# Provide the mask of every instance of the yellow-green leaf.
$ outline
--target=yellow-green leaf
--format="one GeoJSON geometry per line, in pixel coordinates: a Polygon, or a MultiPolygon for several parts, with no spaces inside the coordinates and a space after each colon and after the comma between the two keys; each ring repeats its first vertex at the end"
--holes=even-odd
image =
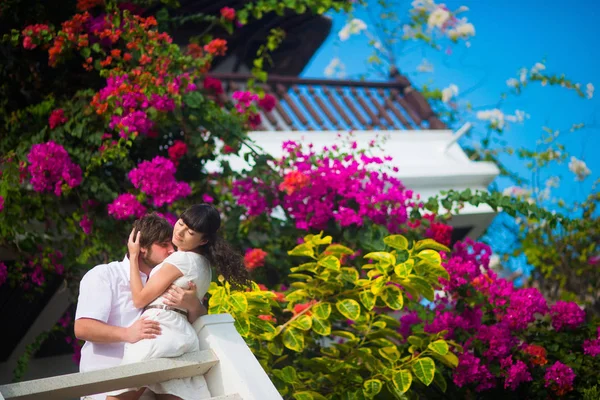
{"type": "Polygon", "coordinates": [[[318,265],[322,266],[327,269],[334,270],[339,270],[341,265],[340,260],[336,257],[332,255],[330,255],[323,258],[318,261],[318,265]]]}
{"type": "Polygon", "coordinates": [[[371,287],[371,292],[375,295],[376,295],[380,294],[383,290],[387,282],[388,281],[386,277],[382,276],[380,276],[373,281],[373,285],[371,287]]]}
{"type": "Polygon", "coordinates": [[[417,360],[412,366],[412,370],[416,377],[423,383],[427,386],[429,386],[433,380],[435,372],[435,363],[430,357],[426,357],[417,360]]]}
{"type": "Polygon", "coordinates": [[[400,358],[400,354],[396,346],[390,346],[386,347],[383,347],[378,349],[379,354],[384,358],[393,362],[397,361],[400,358]]]}
{"type": "Polygon", "coordinates": [[[272,341],[267,344],[267,350],[271,353],[277,356],[279,356],[283,354],[283,346],[281,342],[277,340],[278,341],[272,341]]]}
{"type": "Polygon", "coordinates": [[[358,338],[352,333],[347,331],[339,330],[335,330],[330,333],[334,336],[338,336],[349,340],[355,340],[358,338]]]}
{"type": "Polygon", "coordinates": [[[354,251],[349,248],[339,244],[333,244],[329,246],[324,250],[324,254],[330,254],[339,257],[342,255],[350,255],[354,254],[354,251]]]}
{"type": "Polygon", "coordinates": [[[290,272],[294,273],[300,271],[307,271],[314,272],[316,268],[317,264],[316,262],[311,262],[307,263],[304,263],[296,267],[290,268],[290,272]]]}
{"type": "Polygon", "coordinates": [[[356,320],[359,318],[361,309],[360,308],[360,304],[356,301],[352,299],[346,299],[336,302],[336,307],[339,312],[345,317],[351,320],[356,320]]]}
{"type": "Polygon", "coordinates": [[[356,283],[359,278],[359,274],[358,271],[354,268],[348,267],[345,267],[341,268],[341,279],[351,283],[356,283]]]}
{"type": "Polygon", "coordinates": [[[294,320],[290,325],[297,328],[305,331],[310,329],[312,326],[312,317],[305,314],[303,314],[294,320]]]}
{"type": "Polygon", "coordinates": [[[294,328],[289,328],[284,331],[282,338],[283,345],[289,349],[297,352],[301,352],[304,347],[304,337],[302,332],[294,328]]]}
{"type": "Polygon", "coordinates": [[[456,355],[449,351],[446,355],[442,355],[435,353],[433,355],[436,359],[440,361],[444,364],[452,368],[454,368],[458,366],[459,361],[456,355]]]}
{"type": "Polygon", "coordinates": [[[408,241],[404,236],[400,235],[392,235],[384,238],[384,243],[389,246],[395,249],[400,250],[406,250],[408,247],[408,241]]]}
{"type": "Polygon", "coordinates": [[[429,343],[428,348],[437,353],[441,355],[445,355],[449,352],[449,347],[447,343],[443,340],[436,340],[436,341],[429,343]]]}
{"type": "Polygon", "coordinates": [[[430,249],[438,251],[443,251],[449,253],[450,249],[447,247],[439,243],[432,239],[423,239],[425,240],[421,240],[416,243],[413,250],[416,252],[419,252],[426,249],[430,249]]]}
{"type": "Polygon", "coordinates": [[[248,319],[248,318],[243,317],[239,317],[235,319],[234,327],[235,326],[239,334],[243,337],[247,337],[250,331],[250,323],[248,319]]]}
{"type": "Polygon", "coordinates": [[[376,299],[375,295],[370,291],[366,290],[360,292],[359,295],[360,300],[365,307],[369,311],[373,309],[375,305],[376,299]]]}
{"type": "Polygon", "coordinates": [[[401,370],[393,374],[392,380],[394,384],[399,390],[402,393],[406,393],[410,387],[412,383],[412,373],[408,370],[401,370]]]}
{"type": "Polygon", "coordinates": [[[297,374],[295,369],[291,366],[285,366],[281,371],[281,375],[284,381],[288,383],[295,383],[297,380],[297,374]]]}
{"type": "Polygon", "coordinates": [[[314,318],[321,319],[325,319],[329,318],[332,308],[331,309],[331,304],[326,302],[321,302],[314,305],[311,310],[313,314],[314,318]]]}
{"type": "Polygon", "coordinates": [[[441,265],[441,257],[439,253],[437,251],[429,249],[427,249],[418,253],[418,257],[428,262],[429,263],[436,265],[441,265]]]}
{"type": "Polygon", "coordinates": [[[377,395],[381,390],[383,385],[382,382],[378,379],[369,379],[363,383],[364,393],[367,397],[373,397],[377,395]]]}
{"type": "Polygon", "coordinates": [[[367,254],[363,257],[366,259],[370,259],[374,260],[378,262],[384,266],[394,265],[396,263],[396,259],[395,256],[390,253],[386,252],[372,252],[367,254]]]}
{"type": "Polygon", "coordinates": [[[288,255],[295,256],[303,256],[314,257],[314,249],[312,244],[310,243],[304,243],[297,246],[293,249],[289,251],[288,250],[288,255]]]}
{"type": "Polygon", "coordinates": [[[424,279],[418,276],[414,275],[410,275],[409,278],[410,284],[414,286],[421,295],[430,301],[434,301],[434,290],[430,283],[429,283],[424,279]]]}
{"type": "Polygon", "coordinates": [[[399,288],[392,285],[388,285],[384,290],[381,297],[388,307],[394,310],[399,310],[403,308],[403,296],[399,288]]]}
{"type": "Polygon", "coordinates": [[[302,391],[304,392],[297,392],[293,394],[294,399],[297,400],[314,400],[313,396],[308,392],[306,391],[302,391]]]}
{"type": "Polygon", "coordinates": [[[400,278],[407,278],[412,271],[414,266],[414,259],[410,259],[405,262],[397,265],[395,266],[394,271],[400,278]]]}
{"type": "Polygon", "coordinates": [[[322,237],[322,232],[317,235],[313,235],[310,241],[315,245],[331,244],[332,240],[332,236],[328,236],[322,237]]]}
{"type": "Polygon", "coordinates": [[[314,332],[318,334],[323,336],[327,336],[331,334],[331,324],[329,320],[327,319],[322,319],[314,318],[313,321],[312,328],[314,332]]]}

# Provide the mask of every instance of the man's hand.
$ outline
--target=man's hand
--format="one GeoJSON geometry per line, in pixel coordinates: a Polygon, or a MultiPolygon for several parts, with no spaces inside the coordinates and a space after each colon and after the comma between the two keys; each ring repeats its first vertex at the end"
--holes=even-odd
{"type": "Polygon", "coordinates": [[[126,329],[125,341],[129,343],[135,343],[143,339],[152,339],[156,338],[156,336],[161,334],[161,330],[160,325],[158,321],[151,320],[144,316],[143,316],[126,329]]]}

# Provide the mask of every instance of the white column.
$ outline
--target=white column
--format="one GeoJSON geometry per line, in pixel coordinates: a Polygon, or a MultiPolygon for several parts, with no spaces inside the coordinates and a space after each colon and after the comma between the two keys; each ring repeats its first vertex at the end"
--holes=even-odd
{"type": "Polygon", "coordinates": [[[217,314],[213,315],[206,315],[200,318],[193,324],[199,337],[201,350],[211,350],[216,354],[219,361],[205,376],[211,396],[223,396],[237,393],[245,400],[281,400],[282,398],[264,370],[234,326],[234,318],[229,314],[217,314]]]}

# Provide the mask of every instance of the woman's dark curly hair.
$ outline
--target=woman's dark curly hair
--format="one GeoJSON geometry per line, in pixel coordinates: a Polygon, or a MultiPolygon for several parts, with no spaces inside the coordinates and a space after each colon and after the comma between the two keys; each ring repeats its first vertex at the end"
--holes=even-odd
{"type": "Polygon", "coordinates": [[[191,206],[184,211],[180,217],[187,227],[198,233],[202,233],[207,241],[206,244],[200,247],[199,252],[208,259],[211,265],[234,287],[249,286],[249,276],[245,265],[243,256],[238,252],[226,241],[221,237],[218,231],[221,224],[221,220],[219,212],[212,206],[208,204],[197,204],[191,206]]]}

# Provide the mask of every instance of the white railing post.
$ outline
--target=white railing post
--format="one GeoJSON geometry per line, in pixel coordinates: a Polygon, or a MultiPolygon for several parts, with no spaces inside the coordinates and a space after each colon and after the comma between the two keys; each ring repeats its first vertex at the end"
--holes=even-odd
{"type": "Polygon", "coordinates": [[[282,398],[262,367],[234,326],[234,318],[229,314],[217,314],[213,315],[204,315],[193,324],[199,337],[201,350],[211,349],[220,361],[204,375],[212,396],[220,396],[238,393],[245,400],[281,400],[282,398]]]}

